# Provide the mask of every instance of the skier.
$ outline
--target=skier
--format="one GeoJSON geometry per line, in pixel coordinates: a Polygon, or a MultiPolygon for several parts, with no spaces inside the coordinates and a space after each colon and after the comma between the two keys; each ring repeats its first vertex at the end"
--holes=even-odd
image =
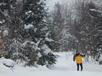
{"type": "Polygon", "coordinates": [[[85,56],[79,53],[78,53],[74,55],[73,60],[74,61],[76,62],[77,66],[77,71],[79,71],[79,67],[81,67],[81,72],[83,69],[83,57],[85,56]]]}

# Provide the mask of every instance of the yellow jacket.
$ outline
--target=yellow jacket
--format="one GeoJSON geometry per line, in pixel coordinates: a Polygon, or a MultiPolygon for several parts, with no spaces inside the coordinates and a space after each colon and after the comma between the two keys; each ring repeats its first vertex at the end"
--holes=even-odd
{"type": "Polygon", "coordinates": [[[75,60],[77,64],[81,64],[83,61],[83,57],[80,55],[79,55],[75,57],[75,60]]]}

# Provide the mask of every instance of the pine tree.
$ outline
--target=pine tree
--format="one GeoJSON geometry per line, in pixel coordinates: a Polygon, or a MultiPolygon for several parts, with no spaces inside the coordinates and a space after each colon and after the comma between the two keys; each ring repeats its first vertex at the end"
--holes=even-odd
{"type": "MultiPolygon", "coordinates": [[[[51,64],[55,63],[55,59],[53,53],[51,53],[51,51],[46,54],[47,53],[44,53],[49,47],[50,46],[46,44],[46,42],[51,43],[45,39],[48,38],[48,35],[47,35],[49,31],[47,26],[46,24],[46,20],[47,14],[44,8],[45,6],[43,1],[37,0],[28,0],[30,1],[26,1],[24,4],[23,8],[23,12],[24,14],[22,15],[22,19],[24,22],[24,26],[26,33],[25,35],[22,35],[22,37],[26,35],[30,36],[26,38],[29,39],[36,44],[36,47],[40,48],[38,49],[34,49],[36,54],[37,51],[38,55],[40,52],[41,57],[36,58],[35,60],[38,59],[38,62],[37,63],[41,65],[45,65],[51,64]],[[27,28],[25,27],[30,26],[31,24],[32,28],[27,28]],[[45,44],[48,48],[44,48],[44,49],[42,48],[46,46],[44,46],[45,44]],[[50,52],[53,56],[48,55],[50,54],[50,52]],[[49,59],[45,58],[47,57],[49,57],[49,59]],[[45,57],[44,59],[43,57],[44,55],[45,57]],[[49,62],[50,60],[50,64],[49,62]],[[43,64],[42,63],[43,61],[43,64]]],[[[29,64],[32,64],[32,62],[31,60],[29,64]]],[[[35,58],[35,57],[32,59],[32,60],[35,58]]],[[[32,58],[32,56],[30,57],[32,58]]]]}
{"type": "Polygon", "coordinates": [[[47,26],[46,21],[47,13],[45,9],[45,4],[43,0],[3,0],[3,1],[7,6],[6,8],[5,4],[3,7],[0,7],[3,18],[4,16],[6,26],[4,26],[8,29],[9,35],[5,37],[7,39],[6,44],[6,50],[7,48],[9,49],[8,53],[8,57],[12,58],[16,60],[21,58],[27,62],[27,65],[33,65],[37,64],[42,65],[42,62],[44,62],[43,65],[50,65],[54,64],[56,60],[55,59],[55,55],[50,51],[53,51],[49,47],[48,43],[53,42],[54,42],[53,40],[49,38],[49,30],[47,26]],[[6,11],[6,14],[3,13],[6,11]],[[49,51],[46,50],[50,49],[49,50],[49,51]],[[5,5],[5,9],[4,7],[5,5]]]}

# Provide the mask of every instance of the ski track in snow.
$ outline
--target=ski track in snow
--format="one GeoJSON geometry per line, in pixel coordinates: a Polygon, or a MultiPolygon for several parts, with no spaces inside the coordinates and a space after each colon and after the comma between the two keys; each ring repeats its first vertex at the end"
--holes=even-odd
{"type": "Polygon", "coordinates": [[[39,68],[31,67],[25,67],[18,65],[15,66],[13,70],[13,72],[11,69],[4,67],[1,65],[0,66],[0,76],[102,76],[102,65],[95,64],[89,63],[84,63],[84,70],[82,71],[76,71],[76,65],[74,61],[73,63],[73,56],[71,52],[67,53],[64,52],[60,53],[55,53],[60,56],[57,58],[57,61],[55,65],[54,64],[54,68],[50,69],[49,69],[44,66],[43,67],[41,66],[37,67],[39,68]]]}

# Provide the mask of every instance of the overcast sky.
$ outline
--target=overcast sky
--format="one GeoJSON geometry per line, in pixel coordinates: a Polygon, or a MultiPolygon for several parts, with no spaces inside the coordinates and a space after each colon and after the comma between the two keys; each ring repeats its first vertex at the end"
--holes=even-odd
{"type": "Polygon", "coordinates": [[[59,1],[61,0],[45,0],[47,1],[47,5],[51,11],[51,9],[53,9],[54,4],[59,1]]]}
{"type": "Polygon", "coordinates": [[[69,3],[73,1],[74,0],[46,0],[48,8],[51,10],[53,9],[55,3],[60,2],[60,3],[67,2],[69,3]]]}

